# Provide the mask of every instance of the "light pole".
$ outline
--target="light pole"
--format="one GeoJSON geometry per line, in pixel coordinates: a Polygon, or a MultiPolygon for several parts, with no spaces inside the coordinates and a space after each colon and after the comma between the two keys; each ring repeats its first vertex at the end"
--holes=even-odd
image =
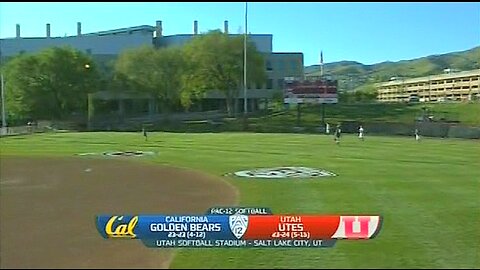
{"type": "Polygon", "coordinates": [[[248,2],[245,2],[245,23],[244,42],[244,81],[244,117],[246,121],[247,113],[247,30],[248,32],[247,25],[247,14],[248,2]]]}
{"type": "MultiPolygon", "coordinates": [[[[90,131],[92,127],[92,122],[94,113],[94,109],[93,98],[92,93],[88,93],[88,90],[87,93],[87,130],[90,131]]],[[[86,73],[90,68],[90,64],[86,63],[84,66],[86,73]]]]}

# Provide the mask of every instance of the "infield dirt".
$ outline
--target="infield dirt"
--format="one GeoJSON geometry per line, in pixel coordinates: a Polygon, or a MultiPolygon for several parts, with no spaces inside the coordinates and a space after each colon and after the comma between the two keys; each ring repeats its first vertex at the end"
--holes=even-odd
{"type": "Polygon", "coordinates": [[[126,159],[82,158],[45,158],[1,157],[0,164],[0,268],[167,268],[173,256],[173,250],[147,248],[138,240],[112,239],[103,239],[95,228],[95,215],[102,214],[203,214],[209,207],[216,206],[234,205],[237,201],[237,190],[226,182],[212,176],[184,169],[160,166],[126,159]]]}

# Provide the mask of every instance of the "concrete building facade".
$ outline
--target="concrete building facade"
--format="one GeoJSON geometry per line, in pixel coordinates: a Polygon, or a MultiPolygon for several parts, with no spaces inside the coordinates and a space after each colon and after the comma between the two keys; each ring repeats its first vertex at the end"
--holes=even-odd
{"type": "MultiPolygon", "coordinates": [[[[77,36],[51,37],[50,33],[51,25],[47,23],[45,37],[21,37],[20,25],[16,25],[17,31],[16,37],[0,39],[0,57],[4,59],[23,53],[34,53],[49,47],[67,45],[90,54],[95,59],[115,59],[123,50],[144,46],[153,46],[158,48],[183,45],[195,36],[200,34],[198,30],[198,21],[194,21],[192,34],[163,35],[163,26],[162,21],[156,21],[155,26],[144,25],[98,32],[82,34],[81,23],[77,23],[77,36]]],[[[271,99],[277,94],[283,91],[283,77],[304,77],[303,53],[297,52],[273,52],[273,34],[249,34],[249,38],[253,41],[258,51],[265,55],[265,68],[268,78],[264,85],[248,85],[247,97],[249,104],[249,110],[258,108],[259,103],[271,99]]],[[[225,101],[225,95],[213,90],[206,93],[203,99],[221,103],[225,101]]],[[[236,104],[241,108],[244,97],[243,91],[239,91],[236,104]]],[[[228,26],[228,21],[224,21],[224,32],[229,33],[228,26]]],[[[98,94],[98,98],[105,98],[105,91],[98,94]]],[[[238,34],[229,34],[233,36],[238,36],[238,34]]]]}
{"type": "Polygon", "coordinates": [[[419,102],[434,102],[457,101],[467,101],[480,98],[480,69],[467,71],[450,73],[407,79],[397,78],[390,81],[376,84],[375,86],[378,92],[377,99],[381,102],[407,102],[418,99],[419,102]]]}
{"type": "Polygon", "coordinates": [[[96,55],[108,55],[115,56],[119,54],[123,51],[130,48],[134,48],[145,45],[152,46],[152,37],[155,27],[146,25],[98,32],[85,34],[81,34],[81,24],[78,23],[76,36],[54,37],[50,37],[50,25],[46,24],[46,33],[45,37],[21,37],[20,32],[20,26],[17,24],[17,36],[13,38],[0,39],[0,48],[2,57],[9,57],[24,53],[34,53],[49,47],[60,46],[65,46],[67,45],[95,56],[96,55]]]}
{"type": "MultiPolygon", "coordinates": [[[[130,48],[134,48],[142,46],[154,46],[158,48],[183,45],[193,38],[198,32],[198,22],[194,21],[194,29],[192,34],[178,34],[166,36],[162,34],[163,30],[162,21],[157,21],[155,27],[146,25],[82,34],[81,27],[81,23],[77,23],[77,35],[73,36],[59,37],[50,37],[51,24],[46,24],[46,33],[44,37],[21,37],[20,27],[17,23],[17,36],[13,38],[8,38],[0,39],[0,53],[2,57],[9,57],[24,53],[33,53],[49,47],[68,45],[92,55],[94,57],[101,55],[117,56],[123,51],[130,48]]],[[[249,38],[253,41],[258,51],[263,53],[266,59],[266,69],[272,80],[273,89],[279,87],[278,80],[283,77],[303,76],[303,54],[298,52],[291,53],[285,52],[273,52],[273,35],[269,34],[249,34],[249,38]]],[[[224,21],[224,32],[228,33],[228,21],[224,21]]],[[[264,89],[270,89],[268,82],[264,89]]],[[[240,34],[229,34],[232,36],[237,36],[240,34]]],[[[260,89],[258,88],[252,87],[252,89],[260,89]]]]}

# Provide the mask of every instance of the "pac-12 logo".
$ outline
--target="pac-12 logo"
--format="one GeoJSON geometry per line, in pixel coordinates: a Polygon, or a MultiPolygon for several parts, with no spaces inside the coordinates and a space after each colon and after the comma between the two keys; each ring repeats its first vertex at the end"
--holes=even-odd
{"type": "Polygon", "coordinates": [[[235,214],[229,216],[229,223],[230,229],[234,236],[238,239],[240,239],[245,233],[247,229],[248,225],[248,216],[244,215],[235,214]]]}
{"type": "Polygon", "coordinates": [[[332,238],[339,239],[371,239],[375,237],[379,233],[381,226],[382,222],[382,218],[379,216],[340,216],[340,219],[338,227],[332,238]]]}
{"type": "Polygon", "coordinates": [[[134,232],[135,227],[138,222],[138,216],[135,216],[128,221],[128,223],[127,223],[123,220],[124,216],[112,216],[108,221],[105,226],[105,232],[108,238],[136,238],[136,234],[134,232]]]}

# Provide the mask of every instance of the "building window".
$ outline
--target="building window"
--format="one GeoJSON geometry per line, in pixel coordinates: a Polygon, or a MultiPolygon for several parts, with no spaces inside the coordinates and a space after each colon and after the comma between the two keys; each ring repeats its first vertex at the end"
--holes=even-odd
{"type": "Polygon", "coordinates": [[[269,60],[267,60],[266,63],[266,70],[268,71],[272,71],[273,70],[271,61],[269,60]]]}
{"type": "Polygon", "coordinates": [[[262,83],[256,83],[256,89],[262,89],[263,87],[262,88],[262,83]]]}
{"type": "Polygon", "coordinates": [[[267,82],[266,88],[268,89],[272,89],[273,87],[273,79],[268,79],[267,82]]]}

